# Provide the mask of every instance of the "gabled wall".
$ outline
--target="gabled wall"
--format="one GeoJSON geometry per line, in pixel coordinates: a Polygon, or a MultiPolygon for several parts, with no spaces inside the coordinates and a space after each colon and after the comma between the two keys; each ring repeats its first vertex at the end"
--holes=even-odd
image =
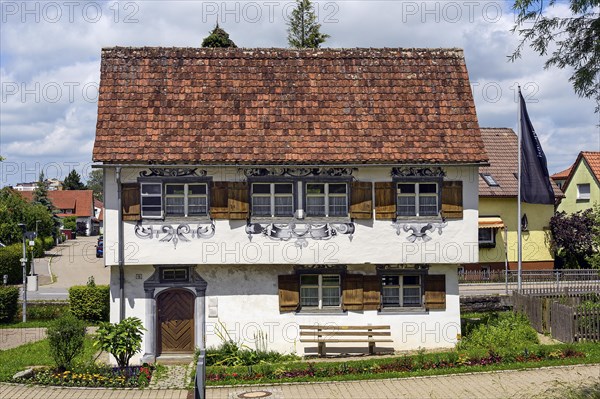
{"type": "Polygon", "coordinates": [[[573,213],[587,209],[592,208],[594,204],[600,203],[600,189],[599,184],[585,160],[582,156],[580,162],[575,166],[575,170],[568,184],[565,194],[565,198],[563,198],[558,208],[559,212],[573,213]],[[590,200],[577,200],[577,185],[588,183],[590,184],[590,200]]]}

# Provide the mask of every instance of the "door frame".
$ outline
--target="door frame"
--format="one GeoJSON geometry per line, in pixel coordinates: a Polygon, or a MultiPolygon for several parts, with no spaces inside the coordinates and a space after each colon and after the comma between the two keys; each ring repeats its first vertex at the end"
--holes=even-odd
{"type": "Polygon", "coordinates": [[[195,348],[205,349],[205,297],[207,282],[196,272],[196,265],[162,265],[153,265],[154,269],[153,273],[143,284],[145,295],[145,310],[146,330],[144,333],[144,354],[142,357],[142,362],[152,363],[156,361],[158,343],[157,324],[158,324],[157,297],[164,291],[176,288],[185,289],[195,294],[194,309],[194,344],[195,348]],[[171,269],[174,268],[187,269],[187,276],[185,280],[170,281],[166,281],[160,277],[164,269],[171,269]]]}

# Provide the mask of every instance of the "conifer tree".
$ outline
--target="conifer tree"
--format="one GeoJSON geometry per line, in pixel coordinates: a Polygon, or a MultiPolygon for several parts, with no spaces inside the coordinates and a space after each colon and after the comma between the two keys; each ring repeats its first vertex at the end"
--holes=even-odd
{"type": "Polygon", "coordinates": [[[330,36],[320,32],[321,25],[317,22],[317,18],[312,3],[308,0],[296,0],[296,8],[292,11],[290,19],[288,23],[288,42],[291,47],[300,49],[305,48],[319,48],[321,44],[325,42],[330,36]]]}

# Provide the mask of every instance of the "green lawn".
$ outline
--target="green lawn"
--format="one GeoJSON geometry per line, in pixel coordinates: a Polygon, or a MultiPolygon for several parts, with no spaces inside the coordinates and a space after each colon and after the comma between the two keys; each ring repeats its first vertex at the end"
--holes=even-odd
{"type": "MultiPolygon", "coordinates": [[[[35,342],[27,344],[14,348],[6,350],[0,350],[0,381],[11,381],[14,374],[25,369],[30,366],[50,366],[55,365],[51,357],[49,351],[49,344],[47,339],[35,342]]],[[[86,336],[84,347],[84,352],[77,358],[76,362],[85,363],[94,359],[96,351],[92,345],[92,339],[86,336]]]]}

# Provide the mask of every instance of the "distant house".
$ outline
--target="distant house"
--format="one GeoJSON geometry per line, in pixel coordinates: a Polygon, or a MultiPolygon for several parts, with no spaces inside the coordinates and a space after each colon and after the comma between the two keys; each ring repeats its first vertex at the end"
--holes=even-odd
{"type": "Polygon", "coordinates": [[[596,204],[600,204],[600,152],[584,152],[580,152],[574,164],[569,169],[551,176],[556,181],[560,181],[564,178],[562,187],[565,197],[558,207],[558,211],[563,211],[567,213],[573,213],[591,208],[596,204]]]}
{"type": "MultiPolygon", "coordinates": [[[[78,231],[85,231],[86,235],[98,235],[100,226],[98,218],[101,212],[96,210],[94,205],[93,190],[55,190],[53,191],[48,191],[48,197],[57,212],[57,216],[62,218],[72,216],[76,216],[76,220],[78,227],[78,231]]],[[[28,201],[33,201],[34,191],[21,191],[20,194],[28,201]]]]}
{"type": "MultiPolygon", "coordinates": [[[[508,257],[508,265],[511,270],[517,270],[517,231],[518,227],[517,206],[518,183],[517,176],[518,168],[517,157],[518,145],[517,136],[511,128],[482,128],[481,133],[485,148],[489,157],[489,166],[479,168],[479,265],[464,265],[462,270],[480,270],[485,273],[495,270],[504,270],[506,254],[508,257]],[[505,228],[507,236],[505,241],[505,228]]],[[[548,239],[549,222],[554,213],[555,205],[532,204],[522,203],[522,211],[525,215],[526,223],[523,230],[523,269],[553,269],[554,259],[548,239]]],[[[553,183],[556,198],[562,197],[562,191],[553,183]]]]}
{"type": "MultiPolygon", "coordinates": [[[[19,191],[35,191],[37,186],[38,182],[24,182],[18,183],[13,187],[14,190],[19,191]]],[[[57,179],[46,179],[45,182],[49,191],[59,190],[63,190],[63,185],[61,181],[57,179]]]]}

